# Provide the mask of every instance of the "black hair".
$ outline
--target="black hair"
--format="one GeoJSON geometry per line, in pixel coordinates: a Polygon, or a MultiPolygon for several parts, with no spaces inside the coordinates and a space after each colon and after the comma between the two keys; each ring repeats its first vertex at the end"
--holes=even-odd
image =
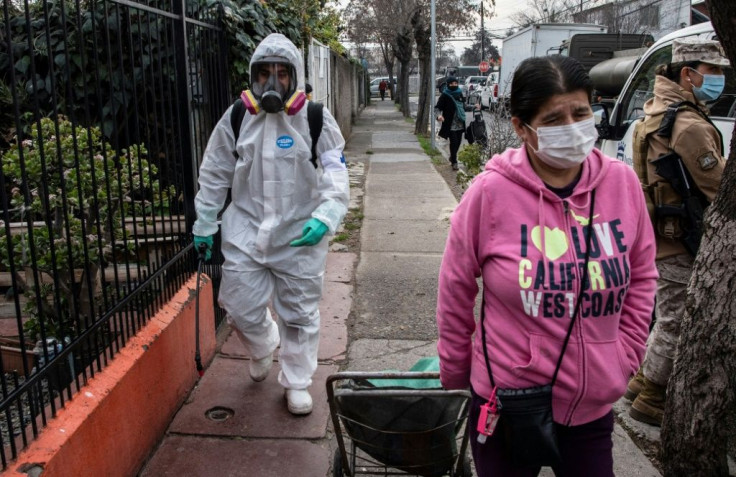
{"type": "Polygon", "coordinates": [[[583,90],[590,99],[593,89],[593,83],[582,65],[574,58],[558,55],[528,58],[521,62],[514,73],[511,88],[510,111],[512,116],[516,116],[528,125],[538,112],[540,107],[552,96],[583,90]]]}
{"type": "Polygon", "coordinates": [[[674,82],[679,82],[679,80],[682,69],[687,68],[696,69],[702,63],[699,61],[688,61],[686,62],[681,62],[658,65],[655,70],[655,74],[666,77],[668,79],[674,82]]]}

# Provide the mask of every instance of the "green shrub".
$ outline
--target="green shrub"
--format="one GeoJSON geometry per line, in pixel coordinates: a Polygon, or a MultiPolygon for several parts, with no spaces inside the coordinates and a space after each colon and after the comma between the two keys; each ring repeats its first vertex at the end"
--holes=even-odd
{"type": "Polygon", "coordinates": [[[135,145],[117,153],[103,138],[99,128],[81,128],[60,116],[56,121],[44,118],[28,127],[29,134],[23,138],[14,137],[9,148],[1,157],[3,173],[10,192],[10,219],[27,225],[22,231],[12,236],[10,253],[5,246],[0,251],[1,262],[8,268],[11,262],[15,270],[27,270],[26,274],[16,274],[27,298],[26,312],[33,318],[26,323],[26,331],[34,338],[42,320],[46,336],[61,338],[72,335],[94,320],[95,312],[92,305],[102,293],[100,273],[115,254],[130,256],[134,246],[124,227],[124,216],[133,214],[140,218],[147,209],[152,214],[152,203],[161,203],[172,191],[161,191],[156,177],[157,168],[147,160],[145,145],[135,145]],[[153,199],[148,201],[132,201],[132,195],[146,195],[153,199]],[[27,272],[35,265],[34,273],[27,272]]]}
{"type": "Polygon", "coordinates": [[[457,172],[457,182],[463,187],[467,187],[467,186],[473,178],[483,170],[487,158],[482,147],[477,143],[472,144],[466,144],[458,151],[458,161],[464,165],[465,170],[457,172]]]}

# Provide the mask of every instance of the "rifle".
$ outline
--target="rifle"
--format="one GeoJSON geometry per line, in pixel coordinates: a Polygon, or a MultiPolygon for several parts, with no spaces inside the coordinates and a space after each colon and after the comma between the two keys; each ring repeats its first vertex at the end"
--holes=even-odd
{"type": "Polygon", "coordinates": [[[679,155],[674,152],[670,152],[652,161],[658,175],[666,180],[683,200],[682,204],[678,206],[672,205],[655,205],[655,213],[657,217],[677,217],[682,218],[684,233],[680,239],[687,251],[693,256],[697,254],[703,231],[703,223],[704,207],[701,193],[685,168],[679,155]]]}

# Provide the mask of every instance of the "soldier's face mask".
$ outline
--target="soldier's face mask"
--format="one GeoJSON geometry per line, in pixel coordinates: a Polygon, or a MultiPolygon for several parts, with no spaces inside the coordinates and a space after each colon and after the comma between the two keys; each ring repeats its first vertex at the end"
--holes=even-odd
{"type": "Polygon", "coordinates": [[[295,69],[291,64],[280,59],[266,60],[252,64],[251,77],[253,84],[252,90],[244,91],[241,96],[248,111],[252,114],[257,114],[262,110],[268,113],[277,113],[284,110],[288,115],[294,115],[306,104],[306,94],[302,91],[296,89],[297,82],[295,69]]]}
{"type": "Polygon", "coordinates": [[[703,77],[703,81],[700,87],[698,87],[693,84],[693,95],[700,101],[705,102],[714,101],[720,97],[725,87],[725,75],[709,74],[703,74],[696,70],[690,67],[690,71],[695,73],[703,77]]]}

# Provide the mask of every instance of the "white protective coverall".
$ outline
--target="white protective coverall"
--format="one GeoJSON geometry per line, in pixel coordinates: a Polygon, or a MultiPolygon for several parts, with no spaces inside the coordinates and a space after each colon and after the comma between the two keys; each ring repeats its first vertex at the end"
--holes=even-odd
{"type": "MultiPolygon", "coordinates": [[[[194,235],[207,237],[217,232],[216,218],[226,199],[228,189],[232,187],[232,200],[222,217],[222,250],[224,257],[219,301],[252,359],[267,357],[281,342],[279,383],[287,389],[306,389],[317,366],[320,317],[318,306],[320,300],[328,245],[327,237],[315,246],[289,247],[290,242],[301,237],[304,224],[311,218],[319,219],[329,228],[328,234],[334,234],[346,212],[349,199],[349,179],[342,151],[345,143],[336,121],[327,109],[323,109],[323,126],[316,149],[320,166],[316,170],[311,161],[311,143],[306,106],[291,117],[284,112],[245,114],[237,141],[233,136],[229,108],[217,124],[209,140],[200,169],[198,193],[195,200],[197,219],[193,228],[194,235]],[[277,325],[266,308],[270,300],[279,319],[277,325]]],[[[281,34],[271,34],[257,46],[250,65],[265,57],[283,56],[296,68],[298,89],[304,90],[303,65],[301,55],[296,46],[281,34]]]]}

